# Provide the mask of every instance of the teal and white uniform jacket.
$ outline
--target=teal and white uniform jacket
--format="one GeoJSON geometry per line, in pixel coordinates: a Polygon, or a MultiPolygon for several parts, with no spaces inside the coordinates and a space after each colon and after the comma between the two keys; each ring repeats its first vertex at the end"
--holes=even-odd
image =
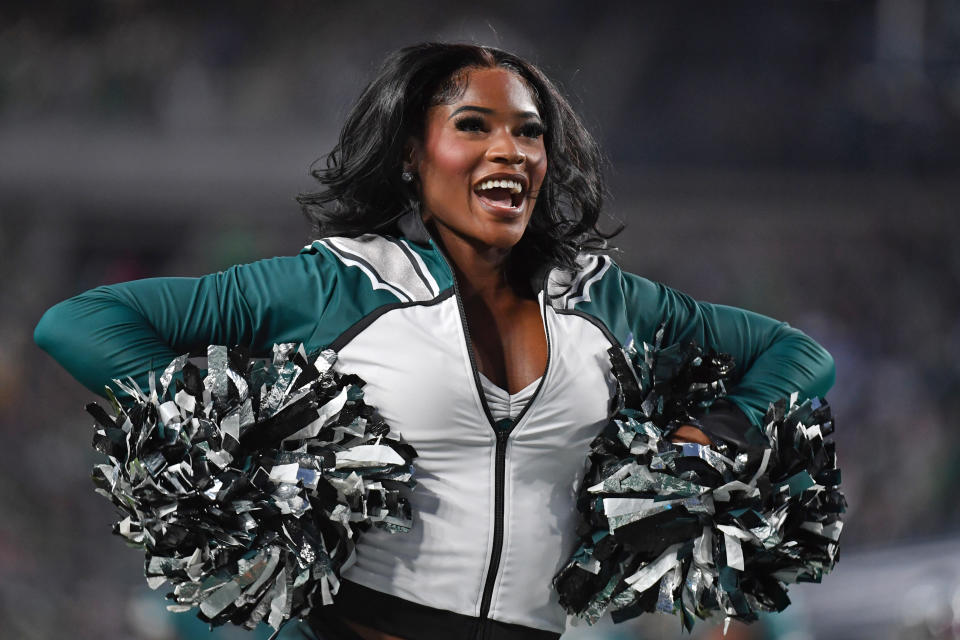
{"type": "Polygon", "coordinates": [[[364,535],[335,606],[346,617],[407,638],[557,638],[566,621],[550,581],[575,546],[575,497],[589,443],[609,420],[614,383],[607,350],[628,340],[653,342],[655,330],[665,322],[664,345],[687,340],[734,356],[740,374],[728,397],[741,421],[758,425],[769,403],[798,390],[802,396],[824,395],[834,380],[833,362],[827,352],[804,334],[784,323],[741,309],[698,302],[681,293],[622,270],[607,256],[582,255],[576,274],[552,270],[535,283],[548,344],[548,364],[533,396],[511,425],[495,424],[482,391],[464,315],[450,266],[418,220],[406,220],[398,237],[376,235],[318,240],[295,256],[267,259],[198,278],[156,278],[96,288],[52,307],[42,318],[35,331],[35,341],[92,391],[100,394],[111,379],[132,376],[142,382],[148,370],[162,368],[178,355],[214,344],[239,344],[266,355],[274,343],[303,342],[306,349],[333,348],[340,354],[336,367],[365,379],[365,399],[420,453],[415,465],[418,486],[410,497],[416,523],[408,534],[392,535],[375,529],[364,535]]]}

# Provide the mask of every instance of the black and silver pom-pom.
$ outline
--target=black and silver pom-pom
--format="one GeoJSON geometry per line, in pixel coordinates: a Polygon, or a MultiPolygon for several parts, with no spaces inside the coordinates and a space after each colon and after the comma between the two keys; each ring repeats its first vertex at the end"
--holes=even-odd
{"type": "Polygon", "coordinates": [[[149,392],[116,380],[130,399],[121,406],[111,394],[115,418],[94,403],[86,408],[98,420],[93,446],[110,460],[93,468],[93,479],[98,492],[110,499],[124,516],[114,526],[114,532],[145,551],[145,574],[150,587],[172,586],[170,610],[185,611],[198,607],[198,617],[215,625],[231,622],[254,629],[262,620],[278,630],[288,619],[305,616],[312,608],[330,603],[339,586],[339,573],[353,562],[358,535],[372,525],[400,533],[412,526],[410,508],[400,489],[413,487],[411,464],[417,453],[411,446],[391,436],[389,427],[363,400],[362,379],[333,371],[336,354],[330,350],[308,356],[300,345],[275,345],[272,363],[249,359],[239,350],[214,345],[208,348],[206,376],[184,356],[173,361],[158,379],[151,372],[149,392]]]}
{"type": "Polygon", "coordinates": [[[704,353],[694,345],[675,345],[661,350],[658,345],[643,345],[643,351],[610,349],[610,355],[620,388],[620,409],[602,434],[591,443],[590,464],[578,499],[580,545],[553,581],[564,608],[592,624],[608,611],[617,622],[651,611],[678,613],[688,631],[696,619],[718,614],[744,621],[755,620],[759,611],[780,611],[789,604],[786,583],[817,581],[836,564],[845,501],[838,488],[840,477],[833,442],[824,440],[834,429],[829,407],[819,399],[798,402],[797,396],[772,404],[764,420],[762,445],[739,450],[729,442],[711,446],[672,443],[668,437],[680,424],[697,424],[694,415],[725,393],[724,384],[734,365],[728,356],[704,353]]]}

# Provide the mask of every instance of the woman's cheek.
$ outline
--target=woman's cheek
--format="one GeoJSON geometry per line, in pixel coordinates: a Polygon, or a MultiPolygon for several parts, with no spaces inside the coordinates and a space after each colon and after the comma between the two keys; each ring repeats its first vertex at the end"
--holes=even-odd
{"type": "Polygon", "coordinates": [[[433,156],[433,170],[431,174],[432,182],[430,191],[437,205],[446,210],[456,210],[468,203],[472,190],[471,176],[474,164],[469,155],[454,149],[439,152],[433,156]]]}
{"type": "Polygon", "coordinates": [[[451,142],[447,144],[439,145],[433,152],[434,161],[437,166],[437,173],[449,178],[461,177],[470,174],[475,161],[475,154],[466,146],[451,142]]]}

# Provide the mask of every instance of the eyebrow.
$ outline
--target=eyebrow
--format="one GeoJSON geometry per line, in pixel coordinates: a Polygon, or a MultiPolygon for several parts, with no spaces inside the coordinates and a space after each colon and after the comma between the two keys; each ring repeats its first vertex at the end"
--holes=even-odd
{"type": "MultiPolygon", "coordinates": [[[[455,110],[448,118],[448,120],[462,112],[470,111],[477,112],[484,114],[490,114],[494,112],[494,110],[489,108],[471,105],[464,105],[455,110]]],[[[527,118],[535,118],[539,119],[540,117],[538,113],[533,111],[522,111],[517,113],[520,117],[527,118]]]]}

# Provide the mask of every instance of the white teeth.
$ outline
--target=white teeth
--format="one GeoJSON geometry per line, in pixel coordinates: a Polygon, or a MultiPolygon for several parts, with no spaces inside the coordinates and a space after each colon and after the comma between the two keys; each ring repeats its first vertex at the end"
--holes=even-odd
{"type": "Polygon", "coordinates": [[[487,180],[478,186],[477,190],[485,190],[495,188],[508,188],[512,193],[517,194],[521,193],[523,189],[521,184],[517,181],[511,180],[487,180]]]}

